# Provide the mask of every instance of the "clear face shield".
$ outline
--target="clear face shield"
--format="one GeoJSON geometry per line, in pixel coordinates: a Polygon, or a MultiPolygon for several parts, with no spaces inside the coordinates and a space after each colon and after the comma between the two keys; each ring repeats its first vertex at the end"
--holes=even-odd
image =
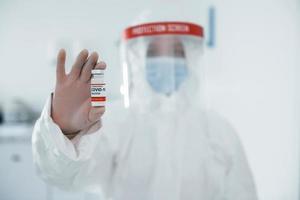
{"type": "Polygon", "coordinates": [[[159,22],[157,23],[149,23],[127,28],[124,32],[121,50],[123,69],[123,88],[124,102],[126,107],[139,106],[144,109],[151,107],[150,109],[170,107],[177,108],[182,104],[196,104],[199,100],[201,89],[201,85],[200,81],[203,74],[201,72],[202,66],[201,62],[203,41],[203,28],[196,24],[181,22],[159,22]]]}

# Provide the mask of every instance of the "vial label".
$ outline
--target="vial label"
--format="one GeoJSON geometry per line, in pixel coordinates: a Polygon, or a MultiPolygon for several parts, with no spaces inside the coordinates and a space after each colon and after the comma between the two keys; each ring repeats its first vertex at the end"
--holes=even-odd
{"type": "Polygon", "coordinates": [[[92,71],[91,88],[91,105],[96,107],[97,106],[105,106],[106,98],[106,91],[105,84],[103,78],[104,78],[104,74],[103,72],[99,73],[99,70],[94,70],[92,71]]]}

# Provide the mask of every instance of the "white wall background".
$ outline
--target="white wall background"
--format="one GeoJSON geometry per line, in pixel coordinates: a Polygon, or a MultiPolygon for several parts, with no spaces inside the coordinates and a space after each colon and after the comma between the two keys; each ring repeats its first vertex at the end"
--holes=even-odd
{"type": "Polygon", "coordinates": [[[260,198],[268,200],[283,199],[298,199],[299,179],[299,130],[297,126],[296,109],[296,80],[300,74],[295,72],[299,65],[299,24],[299,1],[287,0],[279,0],[271,1],[265,0],[239,1],[229,0],[225,1],[215,1],[218,16],[217,37],[217,48],[207,52],[208,62],[207,68],[211,99],[211,106],[228,117],[238,131],[243,142],[254,173],[260,198]]]}
{"type": "Polygon", "coordinates": [[[296,67],[299,67],[299,36],[299,2],[293,1],[235,1],[225,1],[216,1],[218,14],[218,25],[217,29],[218,39],[218,49],[208,52],[209,62],[208,69],[211,97],[212,106],[228,117],[239,132],[247,152],[250,163],[253,169],[260,199],[298,199],[299,179],[299,132],[296,119],[296,67]]]}
{"type": "MultiPolygon", "coordinates": [[[[238,131],[247,153],[257,184],[260,199],[269,200],[298,200],[299,178],[299,131],[296,120],[298,115],[296,97],[296,79],[299,75],[299,59],[297,55],[300,51],[299,44],[299,1],[293,0],[257,0],[247,1],[229,0],[201,1],[191,0],[191,12],[203,12],[203,6],[214,4],[217,10],[217,46],[213,49],[208,49],[206,53],[208,90],[210,105],[229,119],[238,131]]],[[[112,99],[120,98],[119,89],[121,82],[121,68],[119,61],[117,45],[121,30],[137,16],[140,10],[158,2],[142,1],[121,1],[113,0],[109,1],[91,0],[84,1],[76,0],[72,1],[0,0],[0,103],[9,101],[13,97],[21,97],[37,109],[41,109],[45,99],[53,87],[54,83],[54,67],[53,52],[61,46],[67,48],[70,59],[82,48],[97,50],[109,66],[108,75],[110,94],[112,99]]],[[[198,13],[203,17],[207,13],[198,13]]]]}

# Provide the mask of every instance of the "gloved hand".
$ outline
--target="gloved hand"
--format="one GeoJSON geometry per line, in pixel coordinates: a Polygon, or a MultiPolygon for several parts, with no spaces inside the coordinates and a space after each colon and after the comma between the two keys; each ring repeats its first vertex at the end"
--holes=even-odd
{"type": "Polygon", "coordinates": [[[106,65],[103,61],[98,63],[98,55],[95,51],[88,56],[88,50],[82,50],[77,57],[69,74],[66,74],[65,70],[66,50],[61,49],[58,54],[57,58],[56,77],[56,84],[52,102],[51,116],[55,123],[58,124],[64,134],[70,139],[76,135],[80,131],[92,125],[97,125],[99,129],[101,126],[101,117],[105,111],[105,107],[92,107],[90,100],[90,88],[91,70],[95,68],[102,69],[106,69],[106,65]]]}

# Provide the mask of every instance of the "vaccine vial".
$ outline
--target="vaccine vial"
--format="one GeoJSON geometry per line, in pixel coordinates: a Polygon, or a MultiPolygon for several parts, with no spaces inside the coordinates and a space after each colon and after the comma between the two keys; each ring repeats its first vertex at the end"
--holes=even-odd
{"type": "Polygon", "coordinates": [[[91,86],[91,104],[93,107],[104,106],[105,106],[106,98],[106,91],[104,79],[104,71],[106,70],[98,69],[94,69],[93,71],[92,69],[91,86]]]}

